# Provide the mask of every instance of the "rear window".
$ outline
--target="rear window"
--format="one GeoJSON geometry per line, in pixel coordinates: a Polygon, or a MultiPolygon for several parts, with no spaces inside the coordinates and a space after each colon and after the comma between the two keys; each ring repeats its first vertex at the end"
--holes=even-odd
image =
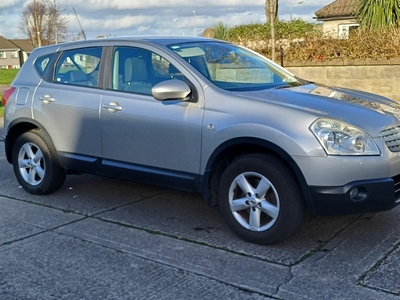
{"type": "Polygon", "coordinates": [[[54,81],[58,83],[76,85],[81,85],[94,87],[98,87],[98,76],[102,52],[102,47],[92,47],[88,48],[83,48],[64,51],[61,56],[56,65],[54,81]]]}

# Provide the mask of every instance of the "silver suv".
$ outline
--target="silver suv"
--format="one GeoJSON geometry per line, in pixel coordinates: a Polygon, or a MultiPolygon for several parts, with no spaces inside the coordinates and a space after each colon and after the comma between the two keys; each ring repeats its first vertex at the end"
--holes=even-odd
{"type": "Polygon", "coordinates": [[[240,237],[253,243],[270,244],[282,241],[300,227],[305,209],[315,214],[338,214],[373,212],[392,209],[400,202],[399,184],[400,180],[400,105],[383,97],[353,90],[323,86],[300,79],[259,54],[236,45],[211,39],[176,37],[134,37],[101,39],[48,46],[35,49],[3,96],[5,111],[5,145],[8,162],[12,164],[18,181],[28,193],[45,194],[60,189],[68,173],[83,172],[127,179],[201,193],[210,206],[218,205],[227,224],[240,237]]]}

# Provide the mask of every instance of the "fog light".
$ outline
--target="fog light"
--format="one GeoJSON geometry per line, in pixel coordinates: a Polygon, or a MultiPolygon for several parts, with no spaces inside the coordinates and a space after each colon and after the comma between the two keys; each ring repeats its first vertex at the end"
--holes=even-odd
{"type": "Polygon", "coordinates": [[[359,201],[364,200],[367,196],[367,192],[365,188],[361,187],[355,187],[351,189],[349,193],[350,198],[354,201],[359,201]]]}
{"type": "Polygon", "coordinates": [[[358,188],[353,188],[350,192],[350,196],[353,200],[358,194],[358,188]]]}

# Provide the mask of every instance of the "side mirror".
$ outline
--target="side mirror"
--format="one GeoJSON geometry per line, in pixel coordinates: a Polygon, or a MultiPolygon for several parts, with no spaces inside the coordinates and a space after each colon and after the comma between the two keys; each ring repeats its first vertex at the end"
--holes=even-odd
{"type": "Polygon", "coordinates": [[[185,101],[190,100],[191,89],[190,89],[189,85],[184,82],[180,80],[174,79],[170,79],[172,80],[167,80],[159,83],[154,86],[151,90],[152,94],[154,98],[161,101],[168,100],[180,100],[185,101]]]}

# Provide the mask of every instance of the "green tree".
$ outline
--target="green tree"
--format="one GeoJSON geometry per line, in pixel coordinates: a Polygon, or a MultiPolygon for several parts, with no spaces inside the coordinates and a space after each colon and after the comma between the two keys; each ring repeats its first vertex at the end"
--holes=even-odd
{"type": "Polygon", "coordinates": [[[400,24],[400,0],[360,0],[357,15],[358,20],[360,24],[362,29],[380,29],[384,27],[398,27],[400,24]]]}

